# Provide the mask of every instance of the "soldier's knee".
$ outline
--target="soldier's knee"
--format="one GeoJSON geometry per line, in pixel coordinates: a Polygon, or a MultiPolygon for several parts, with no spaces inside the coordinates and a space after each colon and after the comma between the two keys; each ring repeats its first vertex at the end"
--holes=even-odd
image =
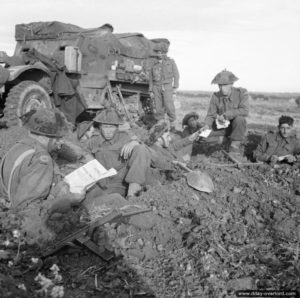
{"type": "Polygon", "coordinates": [[[141,144],[139,145],[138,145],[133,148],[132,155],[138,156],[142,156],[140,155],[144,156],[146,155],[148,151],[146,150],[146,146],[142,144],[141,144]]]}
{"type": "Polygon", "coordinates": [[[242,116],[236,116],[233,120],[233,124],[238,125],[246,125],[246,118],[242,116]]]}

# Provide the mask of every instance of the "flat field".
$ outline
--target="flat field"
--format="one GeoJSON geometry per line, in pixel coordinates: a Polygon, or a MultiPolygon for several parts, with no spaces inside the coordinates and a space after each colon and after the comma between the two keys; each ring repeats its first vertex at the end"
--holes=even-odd
{"type": "MultiPolygon", "coordinates": [[[[300,127],[300,108],[294,100],[299,97],[300,93],[250,93],[250,113],[247,120],[250,128],[259,128],[263,129],[268,128],[271,126],[276,126],[278,118],[282,115],[287,115],[292,116],[295,120],[295,125],[300,127]]],[[[211,92],[195,91],[180,91],[177,95],[175,101],[176,110],[178,118],[178,128],[180,128],[182,119],[187,112],[195,111],[199,113],[201,119],[203,120],[206,115],[212,93],[211,92]]]]}

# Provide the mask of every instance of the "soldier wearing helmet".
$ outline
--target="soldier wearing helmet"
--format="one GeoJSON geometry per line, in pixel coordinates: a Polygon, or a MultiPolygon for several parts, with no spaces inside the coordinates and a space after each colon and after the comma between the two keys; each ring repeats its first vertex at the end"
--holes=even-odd
{"type": "Polygon", "coordinates": [[[209,136],[219,136],[226,139],[224,139],[229,146],[230,155],[231,154],[238,158],[242,158],[239,151],[240,144],[244,137],[246,132],[246,118],[249,113],[249,104],[248,93],[246,89],[233,87],[234,82],[239,79],[231,72],[224,69],[222,72],[218,73],[212,81],[212,84],[218,84],[219,88],[219,91],[213,93],[205,120],[205,125],[204,129],[212,128],[213,132],[209,136]]]}
{"type": "Polygon", "coordinates": [[[93,136],[89,139],[87,146],[90,151],[99,162],[107,169],[114,168],[118,171],[118,174],[112,177],[102,180],[88,193],[88,197],[93,197],[105,194],[118,193],[128,197],[136,195],[141,189],[146,182],[146,173],[151,163],[149,155],[144,145],[140,144],[137,138],[130,136],[127,132],[119,130],[119,126],[124,123],[122,120],[114,109],[106,109],[101,112],[93,119],[94,125],[96,131],[93,136]]]}
{"type": "Polygon", "coordinates": [[[154,97],[156,111],[155,116],[156,120],[160,120],[164,119],[165,111],[169,118],[171,125],[172,130],[175,126],[176,115],[173,95],[177,90],[179,86],[179,74],[177,66],[174,60],[168,57],[167,56],[169,45],[168,39],[166,42],[160,41],[154,48],[156,55],[157,59],[154,63],[150,70],[149,75],[149,91],[153,99],[154,97]]]}
{"type": "Polygon", "coordinates": [[[176,138],[176,134],[170,134],[169,125],[164,121],[160,121],[150,129],[150,134],[148,139],[145,143],[150,147],[152,154],[152,163],[157,167],[163,169],[169,169],[172,164],[172,160],[176,160],[189,161],[191,155],[193,142],[198,139],[198,132],[193,133],[183,138],[176,138]]]}
{"type": "Polygon", "coordinates": [[[186,137],[194,133],[202,128],[205,124],[199,121],[199,114],[195,112],[191,112],[187,114],[186,114],[183,119],[182,122],[183,130],[181,133],[181,137],[185,138],[186,137]]]}
{"type": "Polygon", "coordinates": [[[78,196],[70,194],[67,183],[61,182],[56,170],[56,166],[49,153],[54,148],[54,144],[57,139],[62,137],[62,133],[64,124],[64,120],[59,113],[46,109],[41,109],[30,111],[22,117],[25,126],[28,130],[28,135],[14,145],[4,156],[1,161],[0,188],[1,195],[6,199],[6,204],[17,212],[21,212],[24,219],[22,223],[22,227],[26,232],[28,242],[38,242],[41,240],[48,240],[52,239],[54,235],[47,229],[46,224],[47,216],[56,211],[62,211],[68,208],[82,200],[84,193],[78,196]]]}

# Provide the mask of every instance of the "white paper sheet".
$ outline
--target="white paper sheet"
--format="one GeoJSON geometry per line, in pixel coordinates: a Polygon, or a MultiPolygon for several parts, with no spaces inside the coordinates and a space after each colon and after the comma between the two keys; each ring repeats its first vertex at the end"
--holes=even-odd
{"type": "Polygon", "coordinates": [[[210,134],[212,130],[211,129],[207,129],[203,131],[199,134],[199,137],[207,138],[210,134]]]}
{"type": "Polygon", "coordinates": [[[216,121],[217,130],[218,129],[226,128],[230,125],[230,121],[228,120],[223,121],[225,122],[220,122],[217,118],[216,121]]]}
{"type": "Polygon", "coordinates": [[[113,168],[106,170],[102,165],[102,164],[95,159],[93,159],[84,165],[75,170],[66,176],[65,175],[64,181],[68,183],[70,187],[70,192],[75,193],[81,193],[85,189],[87,189],[94,185],[97,181],[117,174],[117,171],[113,168]]]}
{"type": "Polygon", "coordinates": [[[288,156],[289,155],[284,155],[286,156],[280,156],[278,157],[278,161],[282,161],[286,159],[288,156]]]}

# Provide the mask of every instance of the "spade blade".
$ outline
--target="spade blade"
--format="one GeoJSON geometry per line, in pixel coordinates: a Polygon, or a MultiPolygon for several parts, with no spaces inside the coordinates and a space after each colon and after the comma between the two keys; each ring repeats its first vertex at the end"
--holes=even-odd
{"type": "Polygon", "coordinates": [[[188,185],[200,191],[210,193],[214,191],[214,186],[213,182],[211,178],[207,173],[199,171],[192,171],[186,174],[186,176],[188,185]]]}

